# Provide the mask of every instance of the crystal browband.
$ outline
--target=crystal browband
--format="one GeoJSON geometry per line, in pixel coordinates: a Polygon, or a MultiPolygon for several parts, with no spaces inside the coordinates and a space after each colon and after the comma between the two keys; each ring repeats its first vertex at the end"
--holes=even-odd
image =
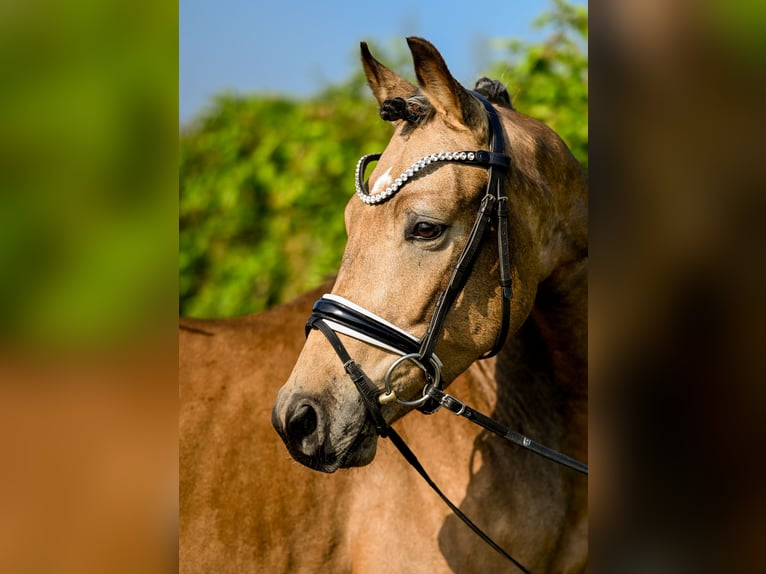
{"type": "Polygon", "coordinates": [[[371,196],[364,182],[364,174],[368,164],[379,159],[382,154],[378,153],[365,155],[358,161],[355,172],[355,183],[356,193],[365,204],[370,205],[384,202],[392,196],[412,177],[419,171],[432,163],[445,162],[454,162],[488,167],[494,165],[505,168],[509,167],[510,161],[507,156],[482,150],[476,151],[444,152],[431,154],[420,159],[406,170],[383,191],[371,196]]]}

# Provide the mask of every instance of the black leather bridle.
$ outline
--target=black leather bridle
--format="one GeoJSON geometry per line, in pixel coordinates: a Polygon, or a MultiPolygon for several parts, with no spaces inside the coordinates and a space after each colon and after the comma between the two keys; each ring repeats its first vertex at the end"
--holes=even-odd
{"type": "Polygon", "coordinates": [[[380,406],[394,402],[417,407],[421,411],[430,414],[442,407],[479,425],[486,429],[544,457],[587,475],[587,465],[539,444],[466,405],[456,398],[444,392],[441,387],[441,362],[434,351],[448,313],[467,281],[486,233],[494,216],[497,220],[500,285],[502,292],[502,324],[491,351],[482,358],[487,358],[499,353],[507,338],[512,294],[507,199],[504,189],[504,176],[511,167],[510,157],[506,155],[502,124],[493,106],[480,94],[473,92],[485,107],[489,123],[488,150],[445,152],[426,156],[414,164],[382,192],[371,195],[364,181],[365,170],[369,163],[380,158],[382,154],[369,154],[361,158],[356,168],[356,190],[362,201],[370,205],[383,203],[397,192],[415,173],[434,163],[449,162],[485,167],[488,171],[488,183],[475,222],[446,287],[439,296],[425,334],[419,339],[371,312],[340,296],[327,294],[316,302],[306,326],[306,337],[313,328],[319,330],[329,341],[361,396],[378,434],[391,439],[405,457],[456,514],[486,542],[524,572],[529,571],[486,535],[445,496],[432,481],[409,448],[386,422],[380,406]],[[401,356],[389,368],[384,381],[384,389],[377,388],[350,355],[336,333],[342,333],[401,356]],[[403,361],[410,361],[423,370],[426,382],[421,397],[414,400],[403,400],[397,397],[390,383],[391,374],[403,361]]]}
{"type": "Polygon", "coordinates": [[[379,400],[372,400],[368,407],[379,433],[385,430],[379,405],[395,401],[408,405],[417,406],[422,412],[433,413],[443,404],[427,390],[439,388],[441,363],[433,353],[448,313],[466,283],[493,215],[497,217],[498,245],[500,264],[500,285],[502,289],[502,325],[492,349],[484,358],[495,355],[502,348],[507,336],[512,292],[511,288],[507,198],[504,191],[503,174],[511,167],[510,157],[506,155],[502,127],[497,113],[489,102],[479,94],[473,93],[484,104],[489,121],[489,150],[444,152],[424,157],[405,172],[385,191],[376,195],[370,195],[364,182],[364,173],[368,164],[379,159],[382,154],[369,154],[361,158],[356,168],[356,187],[358,195],[368,204],[383,203],[399,190],[414,173],[432,164],[448,162],[487,167],[489,177],[486,192],[482,199],[477,217],[445,290],[439,296],[425,334],[420,340],[406,333],[370,312],[340,297],[327,295],[316,302],[306,328],[306,334],[314,327],[323,332],[341,358],[347,371],[352,370],[359,381],[355,383],[363,397],[380,395],[379,400]],[[351,360],[339,339],[334,335],[335,331],[387,348],[403,356],[389,370],[386,377],[386,388],[383,395],[360,373],[361,369],[351,360]],[[426,380],[422,397],[414,401],[406,401],[396,398],[388,382],[393,371],[403,360],[410,360],[423,370],[426,380]]]}

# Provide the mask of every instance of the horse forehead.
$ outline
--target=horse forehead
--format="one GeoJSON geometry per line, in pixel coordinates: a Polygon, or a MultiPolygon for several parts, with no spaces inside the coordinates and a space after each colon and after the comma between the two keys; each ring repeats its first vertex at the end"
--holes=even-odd
{"type": "MultiPolygon", "coordinates": [[[[486,142],[477,141],[476,134],[467,129],[448,128],[441,122],[432,119],[427,125],[415,128],[412,132],[406,132],[406,128],[398,128],[382,155],[381,160],[372,175],[376,177],[379,170],[384,170],[379,177],[385,180],[387,175],[393,180],[403,174],[417,162],[428,156],[445,152],[468,151],[487,148],[486,142]]],[[[432,171],[427,170],[429,180],[452,170],[444,169],[448,164],[443,164],[432,171]]],[[[470,169],[465,175],[470,178],[470,169]]]]}
{"type": "Polygon", "coordinates": [[[391,174],[393,169],[391,165],[381,174],[376,178],[372,184],[371,195],[374,195],[379,193],[386,189],[394,180],[391,174]]]}
{"type": "MultiPolygon", "coordinates": [[[[401,216],[402,212],[419,207],[426,211],[435,210],[432,215],[447,214],[470,198],[477,185],[484,185],[486,178],[485,170],[448,163],[441,163],[421,171],[417,177],[409,179],[392,198],[377,206],[368,206],[353,200],[347,205],[346,218],[347,228],[363,221],[362,228],[367,227],[371,222],[401,216]]],[[[462,130],[448,129],[433,121],[427,126],[421,126],[410,132],[404,133],[402,128],[398,128],[370,174],[367,185],[371,195],[382,193],[418,161],[432,154],[485,148],[476,139],[475,134],[462,130]]]]}

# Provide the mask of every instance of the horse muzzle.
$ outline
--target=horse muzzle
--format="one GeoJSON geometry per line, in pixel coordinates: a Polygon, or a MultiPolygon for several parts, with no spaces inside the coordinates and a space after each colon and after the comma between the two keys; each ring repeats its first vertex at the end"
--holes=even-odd
{"type": "MultiPolygon", "coordinates": [[[[414,406],[430,412],[425,404],[429,399],[425,391],[430,385],[439,385],[442,363],[434,354],[426,365],[420,361],[418,352],[421,342],[418,338],[367,310],[338,295],[325,295],[316,302],[306,327],[306,336],[314,329],[322,333],[337,355],[344,370],[357,392],[338,392],[338,386],[333,384],[323,386],[324,391],[307,391],[307,385],[290,382],[281,390],[272,413],[272,423],[293,457],[306,466],[330,473],[342,467],[360,466],[370,463],[374,457],[377,436],[387,436],[389,422],[414,406]],[[360,364],[353,360],[337,333],[385,351],[385,359],[372,370],[376,373],[370,378],[360,364]],[[414,365],[426,375],[419,397],[407,401],[397,395],[408,385],[399,385],[396,393],[392,379],[399,380],[414,365]]],[[[307,368],[310,360],[304,359],[303,369],[307,368]]],[[[318,376],[313,369],[311,375],[303,375],[314,378],[318,376]]],[[[414,392],[410,387],[405,396],[414,392]]]]}
{"type": "MultiPolygon", "coordinates": [[[[328,408],[315,398],[298,393],[285,395],[281,392],[272,411],[272,424],[293,458],[302,464],[315,470],[330,473],[342,468],[367,465],[374,458],[377,441],[375,427],[367,417],[361,402],[355,401],[350,405],[340,407],[341,412],[346,411],[341,420],[351,421],[338,428],[333,425],[334,420],[328,415],[328,408]]],[[[332,408],[333,412],[337,413],[337,408],[332,408]]]]}

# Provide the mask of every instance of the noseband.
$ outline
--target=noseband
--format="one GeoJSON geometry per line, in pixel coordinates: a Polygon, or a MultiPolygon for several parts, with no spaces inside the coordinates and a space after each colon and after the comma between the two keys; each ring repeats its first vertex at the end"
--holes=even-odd
{"type": "Polygon", "coordinates": [[[368,163],[378,160],[382,154],[367,154],[358,161],[355,175],[356,193],[366,205],[375,205],[385,202],[396,193],[419,171],[432,164],[447,162],[486,167],[489,178],[476,220],[445,289],[438,298],[426,332],[420,339],[358,305],[338,295],[325,295],[316,302],[306,326],[306,337],[312,329],[318,329],[328,339],[360,394],[379,435],[391,439],[403,455],[457,516],[488,544],[524,572],[529,571],[481,530],[441,492],[403,440],[386,422],[380,407],[393,402],[415,407],[429,415],[442,406],[455,414],[465,417],[484,428],[548,459],[587,475],[588,470],[586,465],[536,442],[500,424],[444,392],[441,387],[442,363],[433,351],[442,332],[447,314],[465,285],[493,216],[497,218],[497,235],[499,259],[500,285],[502,292],[502,323],[491,351],[481,358],[487,358],[499,353],[507,337],[512,293],[507,202],[502,177],[511,167],[510,157],[506,154],[502,126],[496,111],[482,95],[472,92],[485,107],[489,123],[489,150],[433,153],[418,160],[382,192],[371,195],[363,179],[368,163]],[[336,333],[341,333],[400,356],[389,368],[385,376],[383,390],[376,387],[350,355],[336,333]],[[391,383],[392,372],[405,361],[410,361],[423,371],[426,382],[421,397],[414,400],[404,400],[396,396],[391,383]]]}

